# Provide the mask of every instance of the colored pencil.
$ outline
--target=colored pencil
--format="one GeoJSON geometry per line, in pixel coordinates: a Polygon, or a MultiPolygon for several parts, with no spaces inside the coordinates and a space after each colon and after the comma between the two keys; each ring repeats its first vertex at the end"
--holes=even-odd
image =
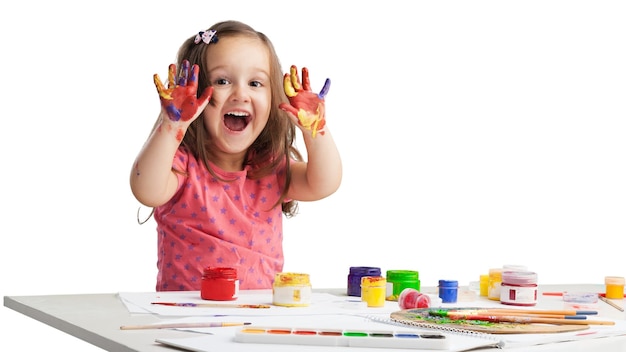
{"type": "Polygon", "coordinates": [[[470,314],[466,315],[454,314],[451,315],[444,311],[432,311],[428,314],[435,316],[441,316],[446,317],[452,320],[476,320],[494,322],[498,323],[502,322],[521,323],[527,324],[532,323],[567,325],[613,325],[616,323],[612,321],[586,320],[563,319],[553,318],[544,318],[525,316],[489,315],[480,315],[470,314]]]}
{"type": "Polygon", "coordinates": [[[270,308],[270,305],[258,304],[233,304],[211,303],[187,303],[165,302],[153,302],[150,304],[170,306],[185,307],[190,307],[213,308],[244,308],[263,309],[270,308]]]}
{"type": "Polygon", "coordinates": [[[599,295],[599,299],[611,306],[622,312],[624,312],[624,308],[623,308],[605,297],[601,295],[599,295]]]}
{"type": "Polygon", "coordinates": [[[201,322],[197,323],[167,323],[159,324],[137,325],[128,325],[120,326],[120,330],[127,330],[150,329],[155,329],[178,328],[195,328],[218,327],[223,327],[238,326],[249,325],[252,323],[246,322],[242,323],[238,322],[206,322],[204,323],[201,322]]]}

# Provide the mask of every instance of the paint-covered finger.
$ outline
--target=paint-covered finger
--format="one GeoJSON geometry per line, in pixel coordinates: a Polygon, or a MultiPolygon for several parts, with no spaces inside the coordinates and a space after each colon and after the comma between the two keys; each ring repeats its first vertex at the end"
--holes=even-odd
{"type": "Polygon", "coordinates": [[[297,93],[294,88],[292,82],[292,80],[290,74],[285,74],[284,77],[284,90],[286,95],[291,98],[297,95],[297,93]]]}
{"type": "Polygon", "coordinates": [[[301,90],[300,80],[298,76],[297,67],[294,65],[293,64],[290,68],[290,74],[292,85],[296,92],[300,90],[301,90]]]}
{"type": "Polygon", "coordinates": [[[153,76],[153,80],[156,87],[158,93],[160,97],[167,100],[171,100],[172,98],[171,96],[162,83],[158,74],[154,74],[153,76]]]}
{"type": "Polygon", "coordinates": [[[280,105],[279,103],[279,108],[284,111],[292,115],[292,118],[296,123],[297,121],[298,110],[289,104],[285,103],[281,103],[280,105]]]}
{"type": "Polygon", "coordinates": [[[189,86],[195,88],[193,89],[197,89],[198,81],[199,70],[199,66],[196,64],[194,64],[191,69],[191,74],[189,78],[188,85],[189,86]]]}
{"type": "Polygon", "coordinates": [[[318,95],[318,97],[323,100],[328,93],[330,86],[330,79],[327,78],[324,85],[318,95]]]}
{"type": "Polygon", "coordinates": [[[166,88],[174,88],[176,84],[175,79],[176,70],[176,66],[175,64],[171,64],[169,65],[168,74],[168,87],[166,88]]]}
{"type": "Polygon", "coordinates": [[[202,109],[204,109],[210,100],[213,93],[214,88],[211,86],[206,88],[202,94],[198,99],[198,106],[202,109]]]}
{"type": "Polygon", "coordinates": [[[308,69],[305,67],[303,67],[302,70],[302,89],[306,91],[311,91],[309,75],[308,69]]]}
{"type": "Polygon", "coordinates": [[[189,61],[185,60],[184,60],[182,64],[182,68],[179,76],[178,83],[179,86],[186,86],[188,81],[189,71],[189,61]]]}

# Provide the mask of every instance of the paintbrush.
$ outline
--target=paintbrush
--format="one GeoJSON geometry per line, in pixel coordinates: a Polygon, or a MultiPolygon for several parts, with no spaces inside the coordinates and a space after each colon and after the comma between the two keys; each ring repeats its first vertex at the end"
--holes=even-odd
{"type": "Polygon", "coordinates": [[[565,319],[553,318],[547,318],[524,316],[498,315],[466,314],[449,314],[448,312],[440,310],[433,311],[429,311],[429,315],[433,316],[446,317],[452,320],[474,320],[494,322],[499,323],[504,322],[530,324],[535,323],[565,325],[613,325],[616,323],[612,321],[586,320],[565,319]]]}
{"type": "Polygon", "coordinates": [[[465,310],[461,311],[447,311],[447,315],[464,315],[473,314],[480,315],[501,316],[505,315],[512,316],[521,316],[534,317],[549,318],[568,319],[572,319],[583,320],[587,319],[587,315],[580,315],[546,314],[529,314],[522,311],[517,312],[507,312],[484,310],[465,310]]]}
{"type": "Polygon", "coordinates": [[[521,309],[499,308],[488,308],[483,311],[496,312],[522,312],[526,314],[544,314],[567,315],[597,315],[598,313],[597,311],[585,310],[549,310],[527,309],[521,309]]]}
{"type": "Polygon", "coordinates": [[[605,297],[601,295],[599,295],[599,299],[604,302],[622,312],[624,312],[624,308],[621,307],[615,303],[611,301],[605,297]]]}
{"type": "Polygon", "coordinates": [[[238,326],[249,325],[252,323],[246,322],[241,323],[239,322],[201,322],[197,323],[167,323],[159,324],[137,325],[130,325],[120,326],[120,330],[127,330],[150,329],[155,329],[178,328],[196,328],[219,327],[223,327],[238,326]]]}
{"type": "Polygon", "coordinates": [[[258,304],[232,304],[210,303],[187,303],[165,302],[153,302],[150,304],[170,306],[185,307],[190,307],[213,308],[252,308],[256,309],[263,308],[263,309],[270,308],[270,305],[258,304]]]}

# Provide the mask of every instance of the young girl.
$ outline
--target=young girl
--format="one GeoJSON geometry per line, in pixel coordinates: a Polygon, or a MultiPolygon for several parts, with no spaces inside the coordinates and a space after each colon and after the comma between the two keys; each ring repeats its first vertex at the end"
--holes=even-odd
{"type": "Polygon", "coordinates": [[[225,20],[187,39],[178,51],[177,65],[170,65],[167,85],[163,85],[158,76],[154,77],[162,108],[152,132],[136,159],[130,177],[131,190],[140,203],[153,208],[158,231],[157,291],[180,290],[200,290],[203,269],[207,267],[234,267],[237,271],[241,289],[271,289],[275,273],[282,271],[284,261],[282,245],[283,234],[282,216],[292,217],[297,211],[297,201],[313,201],[327,197],[338,189],[342,176],[342,165],[338,151],[325,121],[324,97],[329,87],[329,80],[318,95],[310,91],[307,68],[302,68],[302,83],[294,65],[285,76],[271,41],[263,34],[240,22],[225,20]],[[294,145],[296,126],[301,130],[307,153],[305,162],[294,145]]]}

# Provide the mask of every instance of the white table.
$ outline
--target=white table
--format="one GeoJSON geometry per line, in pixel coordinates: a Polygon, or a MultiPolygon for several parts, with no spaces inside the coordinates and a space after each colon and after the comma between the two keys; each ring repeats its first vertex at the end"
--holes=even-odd
{"type": "MultiPolygon", "coordinates": [[[[193,332],[170,330],[137,330],[132,332],[120,330],[120,325],[134,325],[155,323],[164,320],[154,315],[131,315],[115,293],[101,293],[97,294],[23,296],[4,296],[4,305],[7,307],[105,350],[121,352],[128,351],[174,351],[176,350],[156,343],[155,338],[171,338],[196,336],[193,332]]],[[[523,350],[542,351],[626,351],[626,336],[615,337],[535,346],[523,350]]],[[[540,292],[572,290],[596,292],[603,292],[604,287],[597,285],[543,285],[539,287],[540,292]]],[[[598,308],[599,316],[626,321],[626,314],[599,301],[598,308]]],[[[345,296],[345,289],[315,290],[345,296]]],[[[435,289],[424,287],[425,291],[435,289]]],[[[332,346],[325,349],[332,352],[332,346]]],[[[4,333],[14,333],[8,330],[4,333]]],[[[23,348],[28,349],[27,343],[23,348]]]]}

